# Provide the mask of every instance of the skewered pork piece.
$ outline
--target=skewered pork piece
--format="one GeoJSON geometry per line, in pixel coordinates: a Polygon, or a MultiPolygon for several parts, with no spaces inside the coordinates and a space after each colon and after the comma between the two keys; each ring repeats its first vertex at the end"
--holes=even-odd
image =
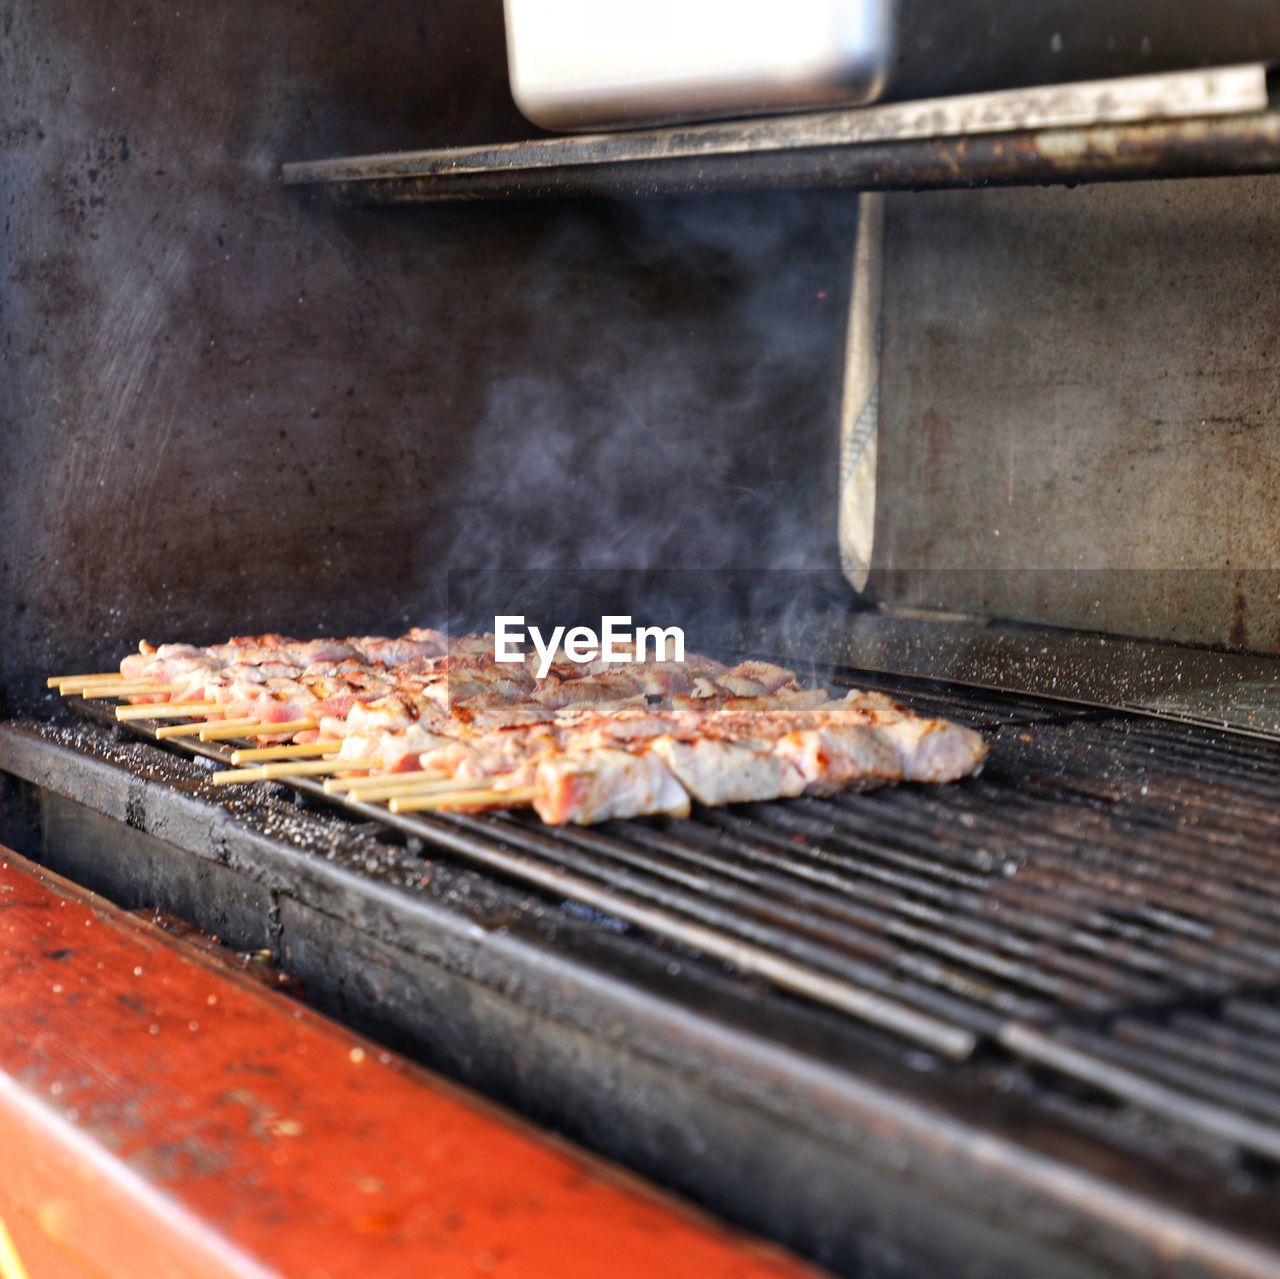
{"type": "Polygon", "coordinates": [[[805,790],[805,776],[784,756],[763,745],[711,739],[691,740],[663,735],[653,740],[644,748],[662,760],[672,774],[693,798],[706,805],[714,805],[765,800],[797,796],[805,790]]]}
{"type": "MultiPolygon", "coordinates": [[[[692,797],[707,806],[868,788],[903,780],[909,767],[918,779],[936,780],[978,770],[988,749],[976,733],[941,720],[911,722],[895,705],[853,706],[846,700],[800,714],[787,710],[681,712],[672,717],[634,718],[630,737],[599,727],[587,732],[606,733],[631,753],[660,758],[670,774],[692,797]],[[674,731],[657,732],[673,717],[674,731]],[[942,743],[924,750],[922,742],[942,743]],[[910,723],[912,735],[902,731],[910,723]]],[[[557,789],[552,798],[535,798],[535,807],[545,821],[600,821],[603,807],[593,807],[599,790],[579,788],[575,793],[557,789]]],[[[644,807],[645,797],[636,796],[627,815],[671,809],[644,807]]],[[[534,780],[541,793],[550,764],[539,764],[534,780]]],[[[621,815],[611,804],[609,815],[621,815]]]]}
{"type": "Polygon", "coordinates": [[[430,775],[542,788],[559,778],[554,797],[534,802],[545,820],[602,820],[602,816],[672,811],[669,786],[634,789],[626,801],[617,796],[609,779],[623,776],[614,769],[604,778],[567,786],[563,779],[581,774],[591,757],[611,758],[614,750],[655,756],[695,800],[710,805],[859,789],[896,782],[909,775],[919,780],[945,780],[978,769],[987,751],[979,735],[947,721],[914,719],[888,699],[854,692],[849,698],[794,712],[786,696],[755,699],[758,710],[744,711],[741,699],[733,699],[732,707],[657,711],[644,707],[615,707],[612,714],[576,708],[558,711],[553,719],[519,729],[515,725],[462,742],[455,725],[424,739],[430,747],[411,760],[416,745],[395,731],[382,741],[367,737],[348,757],[378,760],[383,768],[419,769],[430,775]]]}
{"type": "Polygon", "coordinates": [[[121,662],[121,675],[130,680],[190,684],[168,699],[174,701],[228,700],[224,694],[209,693],[210,686],[223,689],[238,680],[264,684],[271,679],[294,679],[309,684],[322,675],[345,680],[359,688],[367,688],[383,666],[395,673],[394,686],[402,686],[409,675],[423,676],[423,689],[443,705],[490,691],[510,698],[525,694],[554,708],[576,702],[595,702],[644,696],[653,698],[755,695],[796,681],[793,673],[765,663],[744,663],[730,670],[707,658],[691,657],[688,663],[659,662],[620,666],[597,662],[584,665],[556,661],[550,679],[533,681],[534,654],[526,666],[497,665],[490,651],[476,650],[471,636],[457,640],[454,653],[443,655],[444,639],[434,632],[416,631],[398,639],[359,637],[348,640],[293,641],[278,635],[239,637],[225,644],[201,650],[188,645],[141,646],[141,651],[121,662]],[[726,685],[714,684],[714,676],[724,676],[726,685]],[[760,670],[766,673],[764,684],[755,678],[760,670]]]}
{"type": "MultiPolygon", "coordinates": [[[[946,720],[915,716],[903,706],[882,694],[851,690],[844,700],[793,712],[790,720],[796,731],[834,725],[850,726],[867,725],[877,728],[898,754],[903,780],[929,782],[952,781],[978,771],[989,749],[980,734],[946,720]]],[[[727,711],[723,723],[731,732],[737,722],[732,711],[727,711]]]]}
{"type": "Polygon", "coordinates": [[[231,665],[249,666],[272,662],[298,671],[316,663],[335,663],[352,660],[366,664],[397,665],[410,661],[443,656],[447,650],[447,642],[441,633],[419,629],[394,639],[370,636],[339,640],[330,639],[299,641],[275,634],[231,638],[227,643],[203,648],[185,644],[166,644],[156,647],[143,640],[137,653],[128,656],[121,662],[121,673],[128,679],[152,676],[173,663],[176,669],[187,670],[197,667],[216,669],[231,665]]]}
{"type": "Polygon", "coordinates": [[[535,787],[535,809],[548,821],[592,822],[614,817],[678,811],[691,797],[708,805],[761,800],[885,784],[902,779],[897,753],[876,727],[861,723],[797,727],[790,711],[762,711],[752,715],[648,710],[634,707],[608,714],[560,713],[547,722],[506,728],[470,738],[433,733],[418,725],[393,728],[382,734],[360,734],[358,746],[346,737],[338,759],[367,760],[378,774],[408,768],[427,777],[450,777],[460,782],[485,781],[499,787],[535,787]],[[623,767],[619,752],[651,761],[623,767]],[[687,793],[683,801],[675,794],[674,781],[687,793]]]}
{"type": "Polygon", "coordinates": [[[751,726],[741,725],[735,730],[710,722],[703,731],[685,736],[671,735],[655,738],[647,747],[659,755],[696,800],[710,806],[797,796],[804,793],[829,794],[846,789],[865,789],[902,780],[902,769],[893,747],[874,726],[827,724],[798,729],[763,712],[751,726]]]}
{"type": "Polygon", "coordinates": [[[574,663],[557,654],[546,679],[534,679],[535,654],[523,664],[496,663],[489,637],[462,637],[449,645],[437,632],[416,631],[399,638],[360,637],[302,642],[275,635],[240,637],[213,648],[146,644],[120,665],[127,679],[169,685],[165,700],[218,707],[227,718],[243,717],[291,728],[264,741],[333,742],[335,759],[376,777],[438,778],[483,786],[488,797],[519,790],[547,822],[590,822],[644,813],[685,813],[691,796],[704,804],[734,803],[881,785],[901,780],[947,781],[979,770],[988,748],[977,733],[946,721],[920,718],[881,694],[854,692],[836,702],[822,689],[802,689],[794,672],[770,662],[750,661],[732,667],[692,654],[685,663],[574,663]],[[297,734],[300,721],[316,726],[297,734]]]}
{"type": "MultiPolygon", "coordinates": [[[[300,643],[278,636],[246,637],[206,650],[170,644],[154,650],[148,645],[121,664],[125,677],[180,686],[163,699],[175,703],[216,703],[226,718],[253,718],[269,724],[344,714],[358,701],[379,697],[394,690],[403,678],[396,673],[414,667],[425,670],[439,661],[443,641],[432,633],[419,631],[395,640],[363,636],[350,641],[316,641],[300,643]],[[360,653],[375,655],[391,664],[370,664],[360,653]]],[[[131,700],[154,701],[158,698],[144,694],[131,700]]]]}
{"type": "Polygon", "coordinates": [[[534,774],[535,797],[532,805],[542,820],[552,825],[583,824],[642,815],[665,814],[684,818],[690,813],[690,795],[661,760],[651,752],[634,753],[600,747],[592,752],[551,753],[537,763],[534,774]]]}
{"type": "Polygon", "coordinates": [[[943,719],[916,717],[904,706],[881,694],[854,691],[848,694],[844,704],[869,715],[870,719],[891,742],[901,761],[904,779],[910,781],[942,783],[957,780],[979,770],[991,747],[973,730],[943,719]]]}
{"type": "MultiPolygon", "coordinates": [[[[687,814],[691,797],[706,804],[758,801],[812,792],[823,793],[853,784],[862,788],[898,780],[902,776],[895,754],[874,728],[863,726],[781,733],[775,741],[684,740],[668,735],[633,740],[624,746],[575,745],[570,735],[566,749],[557,744],[552,726],[542,726],[545,733],[522,740],[507,738],[507,751],[487,740],[443,746],[420,757],[418,763],[426,776],[450,776],[461,782],[484,780],[497,791],[532,786],[535,811],[550,824],[587,824],[615,818],[657,814],[687,814]]],[[[466,795],[459,793],[458,804],[466,804],[466,795]]]]}

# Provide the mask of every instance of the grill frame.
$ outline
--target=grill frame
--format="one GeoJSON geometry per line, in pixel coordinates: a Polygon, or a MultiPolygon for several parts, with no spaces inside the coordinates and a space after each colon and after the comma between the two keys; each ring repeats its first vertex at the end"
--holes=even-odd
{"type": "MultiPolygon", "coordinates": [[[[1125,1109],[1114,1062],[1048,1074],[1063,1123],[1043,1105],[1045,1061],[1031,1040],[1043,1027],[1012,1017],[1012,1042],[1000,1043],[1000,1024],[991,1027],[968,1060],[955,1063],[903,1047],[893,1038],[805,1006],[696,956],[686,946],[651,944],[603,919],[543,905],[554,921],[550,946],[469,911],[476,903],[450,899],[440,908],[405,898],[401,885],[321,862],[267,832],[242,843],[223,822],[210,837],[208,788],[192,781],[185,795],[163,777],[143,780],[144,769],[102,764],[113,777],[87,778],[85,750],[51,743],[49,734],[12,726],[0,730],[0,766],[159,836],[179,862],[196,856],[269,889],[254,909],[277,915],[265,938],[334,1011],[417,1053],[591,1143],[842,1270],[862,1267],[869,1238],[906,1248],[901,1230],[886,1226],[906,1197],[923,1193],[938,1204],[982,1182],[971,1163],[961,1169],[949,1160],[998,1145],[1000,1172],[971,1199],[946,1211],[998,1224],[1021,1261],[1038,1251],[1046,1273],[1072,1273],[1052,1236],[1087,1228],[1089,1256],[1117,1257],[1142,1237],[1154,1257],[1174,1240],[1196,1260],[1191,1273],[1280,1273],[1258,1213],[1256,1157],[1228,1144],[1243,1136],[1214,1113],[1188,1108],[1185,1092],[1153,1099],[1151,1079],[1125,1109]],[[431,1028],[400,1023],[377,986],[398,965],[402,981],[463,983],[438,1000],[454,1020],[479,988],[510,1006],[472,1045],[457,1023],[435,1044],[431,1028]],[[784,1184],[746,1194],[732,1174],[762,1139],[792,1153],[807,1196],[824,1180],[870,1197],[875,1206],[851,1225],[833,1225],[815,1205],[839,1216],[839,1201],[819,1192],[808,1206],[784,1184]],[[531,1017],[538,1024],[537,1069],[493,1065],[531,1017]],[[1180,1186],[1166,1184],[1171,1130],[1178,1150],[1197,1147],[1201,1168],[1180,1186]],[[1116,1113],[1151,1129],[1124,1149],[1114,1144],[1116,1113]],[[285,940],[319,909],[305,954],[285,940]],[[1081,1138],[1091,1113],[1113,1146],[1100,1149],[1081,1138]],[[938,1161],[939,1141],[951,1152],[938,1166],[956,1181],[921,1176],[921,1162],[938,1161]],[[893,1149],[886,1166],[867,1154],[869,1130],[893,1149]],[[1082,1205],[1057,1181],[1066,1174],[1091,1186],[1082,1205]],[[706,1150],[731,1151],[739,1141],[738,1163],[717,1167],[706,1150]],[[544,1064],[556,1058],[571,1089],[548,1078],[544,1064]],[[356,963],[333,961],[343,940],[357,948],[356,963]],[[1037,1214],[1030,1238],[1020,1219],[1029,1197],[1037,1214]],[[593,1072],[616,1084],[592,1101],[593,1072]],[[878,1197],[873,1184],[887,1176],[894,1193],[878,1197]],[[549,993],[572,988],[581,1006],[549,993]],[[541,990],[536,1012],[527,997],[532,986],[541,990]],[[726,1012],[726,982],[737,994],[726,1012]],[[664,962],[682,969],[667,980],[664,962]]],[[[957,715],[948,698],[967,704],[970,722],[1003,720],[1006,732],[1094,733],[1112,714],[1023,697],[1001,698],[930,684],[916,704],[957,715]]],[[[454,843],[505,818],[416,817],[395,820],[412,843],[398,854],[417,859],[416,839],[454,843]]],[[[298,819],[348,830],[351,842],[385,849],[359,819],[391,815],[364,805],[341,820],[319,810],[298,819]]],[[[1075,799],[1090,813],[1114,799],[1119,781],[1087,771],[1075,799]]],[[[112,874],[128,879],[127,854],[119,853],[116,867],[50,864],[110,893],[112,874]]],[[[528,908],[530,895],[478,872],[448,871],[484,895],[498,890],[528,908]]],[[[1126,718],[1131,732],[1207,740],[1199,731],[1126,718]]],[[[126,748],[164,773],[181,767],[176,754],[141,746],[126,748]]],[[[320,786],[301,780],[273,791],[329,808],[320,786]]],[[[965,812],[963,786],[930,800],[957,818],[965,812]]],[[[1177,1005],[1216,1026],[1211,993],[1177,1005]]],[[[1086,1008],[1072,1025],[1095,1027],[1115,1009],[1086,1008]]],[[[799,818],[824,805],[804,802],[765,810],[799,818]]],[[[888,793],[848,801],[855,812],[894,802],[888,793]]],[[[901,689],[904,682],[859,676],[857,682],[901,689]]],[[[974,1228],[956,1220],[947,1227],[953,1241],[974,1228]]],[[[661,822],[634,827],[661,843],[661,822]]],[[[203,746],[196,752],[224,760],[230,748],[203,746]]],[[[736,812],[709,816],[729,823],[751,820],[736,812]]],[[[614,838],[608,827],[585,838],[614,838]]]]}

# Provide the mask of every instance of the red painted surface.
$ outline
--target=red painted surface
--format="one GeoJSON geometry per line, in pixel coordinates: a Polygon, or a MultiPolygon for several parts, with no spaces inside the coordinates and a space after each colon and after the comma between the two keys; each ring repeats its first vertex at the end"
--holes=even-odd
{"type": "Polygon", "coordinates": [[[165,934],[0,849],[0,1210],[32,1279],[95,1275],[118,1279],[279,1274],[315,1279],[471,1276],[639,1279],[797,1279],[813,1273],[776,1251],[737,1236],[627,1179],[599,1162],[571,1152],[451,1086],[407,1065],[340,1027],[177,944],[165,934]]]}

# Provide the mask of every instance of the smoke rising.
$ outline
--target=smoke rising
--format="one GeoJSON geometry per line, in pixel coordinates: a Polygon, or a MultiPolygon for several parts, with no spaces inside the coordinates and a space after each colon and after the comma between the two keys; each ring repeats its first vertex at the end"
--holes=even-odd
{"type": "Polygon", "coordinates": [[[565,217],[539,245],[519,288],[523,339],[518,358],[490,371],[481,414],[471,430],[466,461],[456,478],[455,528],[449,557],[452,628],[506,610],[544,616],[567,607],[572,615],[547,620],[589,624],[597,605],[673,623],[712,615],[694,599],[710,600],[719,619],[810,610],[818,580],[828,607],[833,590],[846,608],[853,596],[838,580],[835,515],[839,396],[855,218],[853,198],[810,195],[644,202],[599,207],[585,229],[582,216],[565,217]]]}
{"type": "Polygon", "coordinates": [[[580,219],[566,220],[541,248],[523,288],[527,322],[520,358],[491,378],[457,490],[464,496],[450,567],[597,568],[812,568],[834,564],[834,462],[852,219],[829,202],[776,197],[762,200],[654,201],[612,208],[586,237],[580,219]]]}

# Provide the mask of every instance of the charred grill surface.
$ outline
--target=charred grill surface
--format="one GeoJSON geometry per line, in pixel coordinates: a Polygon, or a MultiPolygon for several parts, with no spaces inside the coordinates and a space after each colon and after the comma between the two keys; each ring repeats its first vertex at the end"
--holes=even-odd
{"type": "MultiPolygon", "coordinates": [[[[981,730],[995,745],[983,776],[959,784],[693,811],[693,816],[553,830],[522,814],[392,817],[383,807],[332,811],[309,783],[271,791],[270,805],[304,805],[299,820],[330,832],[325,858],[375,885],[410,894],[445,894],[455,910],[507,901],[501,927],[519,933],[536,916],[542,942],[613,979],[635,980],[681,1016],[705,1017],[778,1042],[825,1067],[893,1081],[904,1093],[1021,1134],[1040,1149],[1071,1150],[1095,1170],[1232,1229],[1249,1255],[1242,1273],[1265,1273],[1280,1257],[1265,1250],[1280,1161],[1280,748],[1272,742],[1154,718],[847,671],[833,681],[900,695],[918,713],[944,716],[981,730]]],[[[180,789],[200,803],[245,811],[246,801],[217,792],[194,765],[134,746],[186,774],[180,789]]],[[[798,1226],[763,1224],[832,1264],[851,1265],[838,1244],[814,1244],[798,1226]]],[[[12,740],[36,732],[17,724],[0,737],[0,767],[21,774],[12,740]]],[[[89,753],[96,730],[42,729],[43,740],[70,740],[89,753]]],[[[691,1177],[687,1187],[730,1211],[750,1214],[691,1177]]]]}

